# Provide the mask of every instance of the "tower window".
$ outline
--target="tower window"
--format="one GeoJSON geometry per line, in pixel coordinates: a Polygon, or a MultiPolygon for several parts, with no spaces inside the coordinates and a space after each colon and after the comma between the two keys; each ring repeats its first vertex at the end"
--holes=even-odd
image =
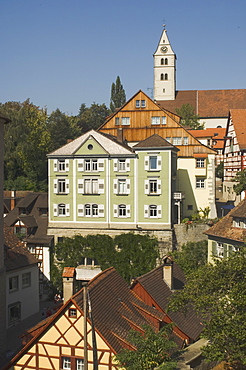
{"type": "Polygon", "coordinates": [[[164,80],[164,76],[163,72],[160,76],[160,79],[163,80],[164,80]]]}
{"type": "Polygon", "coordinates": [[[161,58],[161,65],[164,65],[164,58],[161,58]]]}
{"type": "Polygon", "coordinates": [[[166,72],[164,78],[166,80],[168,80],[168,74],[166,72]]]}
{"type": "Polygon", "coordinates": [[[165,58],[164,64],[167,65],[168,65],[168,58],[165,58]]]}

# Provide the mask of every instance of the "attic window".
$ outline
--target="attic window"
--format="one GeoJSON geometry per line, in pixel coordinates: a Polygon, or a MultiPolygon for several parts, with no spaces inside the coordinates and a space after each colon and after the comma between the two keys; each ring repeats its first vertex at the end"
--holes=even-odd
{"type": "Polygon", "coordinates": [[[91,144],[90,144],[86,147],[90,150],[94,149],[93,148],[93,145],[91,144]]]}
{"type": "Polygon", "coordinates": [[[70,309],[69,310],[69,317],[73,317],[76,318],[77,316],[77,310],[72,308],[70,309]]]}
{"type": "Polygon", "coordinates": [[[27,209],[25,208],[19,208],[19,214],[27,214],[27,209]]]}

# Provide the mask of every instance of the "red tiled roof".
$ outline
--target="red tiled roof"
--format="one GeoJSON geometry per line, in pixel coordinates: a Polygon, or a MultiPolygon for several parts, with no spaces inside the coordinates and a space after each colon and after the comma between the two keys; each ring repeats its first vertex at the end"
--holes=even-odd
{"type": "Polygon", "coordinates": [[[171,101],[158,101],[158,103],[161,107],[169,110],[174,113],[176,113],[176,108],[180,108],[184,104],[188,104],[192,105],[195,109],[195,113],[199,115],[201,118],[210,117],[227,117],[230,109],[246,109],[246,89],[229,89],[227,90],[197,90],[177,91],[175,100],[171,101]]]}
{"type": "Polygon", "coordinates": [[[192,135],[198,139],[200,139],[207,138],[212,139],[212,147],[216,149],[223,149],[224,145],[224,138],[226,134],[226,128],[206,128],[208,129],[198,130],[188,130],[192,135]]]}
{"type": "Polygon", "coordinates": [[[64,267],[62,277],[66,277],[70,278],[74,277],[75,269],[76,268],[68,267],[64,267]]]}
{"type": "Polygon", "coordinates": [[[246,109],[231,109],[230,112],[230,114],[237,138],[240,149],[246,149],[246,109]]]}

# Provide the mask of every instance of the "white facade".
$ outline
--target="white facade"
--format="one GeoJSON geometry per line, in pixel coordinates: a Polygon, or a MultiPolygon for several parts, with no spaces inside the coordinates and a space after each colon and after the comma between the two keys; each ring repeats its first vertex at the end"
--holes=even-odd
{"type": "Polygon", "coordinates": [[[166,30],[164,29],[161,36],[156,52],[154,54],[154,100],[175,100],[176,82],[176,57],[173,51],[168,38],[166,30]]]}
{"type": "Polygon", "coordinates": [[[6,322],[7,327],[13,326],[18,322],[23,320],[39,311],[39,270],[37,265],[32,265],[21,269],[17,269],[13,270],[7,272],[6,281],[6,308],[7,316],[6,314],[7,324],[6,322]]]}

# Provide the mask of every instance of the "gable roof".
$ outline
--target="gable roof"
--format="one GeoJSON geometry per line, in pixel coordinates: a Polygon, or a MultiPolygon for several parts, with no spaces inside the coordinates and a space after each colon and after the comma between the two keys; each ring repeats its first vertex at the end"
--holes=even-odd
{"type": "Polygon", "coordinates": [[[234,208],[225,216],[214,225],[204,232],[207,235],[211,237],[219,237],[224,239],[228,239],[234,241],[242,243],[244,243],[246,238],[246,229],[237,227],[233,227],[233,217],[246,218],[246,198],[245,198],[234,208]]]}
{"type": "Polygon", "coordinates": [[[188,130],[192,135],[198,139],[208,138],[213,140],[211,141],[213,141],[211,146],[215,149],[223,149],[224,145],[224,138],[226,134],[226,128],[205,128],[207,129],[197,130],[188,130]]]}
{"type": "MultiPolygon", "coordinates": [[[[133,347],[127,341],[129,330],[136,328],[142,332],[142,325],[154,325],[146,318],[148,316],[157,320],[163,320],[164,314],[147,305],[141,300],[137,296],[134,292],[130,290],[126,282],[112,266],[99,274],[88,283],[87,287],[91,310],[93,317],[93,323],[96,330],[110,347],[114,353],[117,353],[127,345],[133,347]]],[[[69,308],[73,303],[83,313],[83,287],[57,311],[58,312],[44,322],[38,325],[38,332],[22,349],[11,361],[4,369],[8,369],[20,359],[49,329],[55,325],[59,319],[69,308]]],[[[83,336],[83,331],[80,335],[83,336]]]]}
{"type": "Polygon", "coordinates": [[[13,234],[11,228],[5,225],[4,228],[4,240],[6,256],[4,262],[7,272],[10,271],[38,264],[38,260],[29,252],[27,248],[23,246],[23,245],[18,238],[14,235],[13,234]]]}
{"type": "Polygon", "coordinates": [[[8,215],[4,219],[4,223],[12,228],[16,222],[20,221],[28,228],[34,228],[35,232],[27,236],[28,237],[24,240],[28,243],[49,244],[54,237],[50,235],[47,235],[48,218],[48,193],[37,193],[33,192],[28,194],[18,202],[14,209],[10,211],[8,215]],[[28,214],[21,214],[19,210],[24,208],[29,210],[28,214]],[[42,208],[47,209],[47,214],[45,215],[40,213],[40,209],[44,209],[42,208]]]}
{"type": "Polygon", "coordinates": [[[92,130],[90,130],[84,134],[67,144],[56,150],[48,155],[48,157],[53,156],[64,156],[71,155],[75,154],[86,141],[91,137],[109,154],[132,154],[131,148],[116,140],[116,138],[112,139],[109,135],[105,135],[102,133],[92,130]]]}
{"type": "Polygon", "coordinates": [[[167,148],[171,148],[177,151],[180,150],[174,146],[166,140],[157,134],[153,134],[153,135],[149,137],[144,140],[133,146],[134,150],[136,148],[160,148],[162,149],[167,148]]]}
{"type": "Polygon", "coordinates": [[[184,104],[188,104],[192,105],[195,109],[195,113],[201,117],[199,118],[211,117],[226,118],[230,109],[246,109],[246,89],[229,89],[227,90],[194,90],[176,91],[176,96],[174,101],[166,100],[158,101],[158,104],[165,109],[167,109],[176,114],[176,109],[182,108],[180,107],[184,104]]]}
{"type": "MultiPolygon", "coordinates": [[[[231,109],[230,112],[228,121],[230,122],[230,118],[231,118],[236,135],[240,150],[245,150],[246,148],[246,109],[231,109]]],[[[227,127],[227,133],[228,131],[228,125],[227,127]]]]}
{"type": "MultiPolygon", "coordinates": [[[[198,339],[199,335],[200,335],[203,328],[200,322],[200,320],[191,306],[187,306],[187,310],[186,313],[180,312],[175,312],[167,311],[168,305],[173,294],[173,292],[163,278],[163,269],[164,265],[161,265],[144,275],[135,279],[135,280],[131,288],[133,289],[138,282],[146,291],[163,311],[167,313],[167,314],[176,325],[181,330],[187,335],[194,340],[198,339]]],[[[183,272],[177,263],[173,262],[173,281],[174,289],[182,289],[185,283],[185,276],[183,272]]]]}

